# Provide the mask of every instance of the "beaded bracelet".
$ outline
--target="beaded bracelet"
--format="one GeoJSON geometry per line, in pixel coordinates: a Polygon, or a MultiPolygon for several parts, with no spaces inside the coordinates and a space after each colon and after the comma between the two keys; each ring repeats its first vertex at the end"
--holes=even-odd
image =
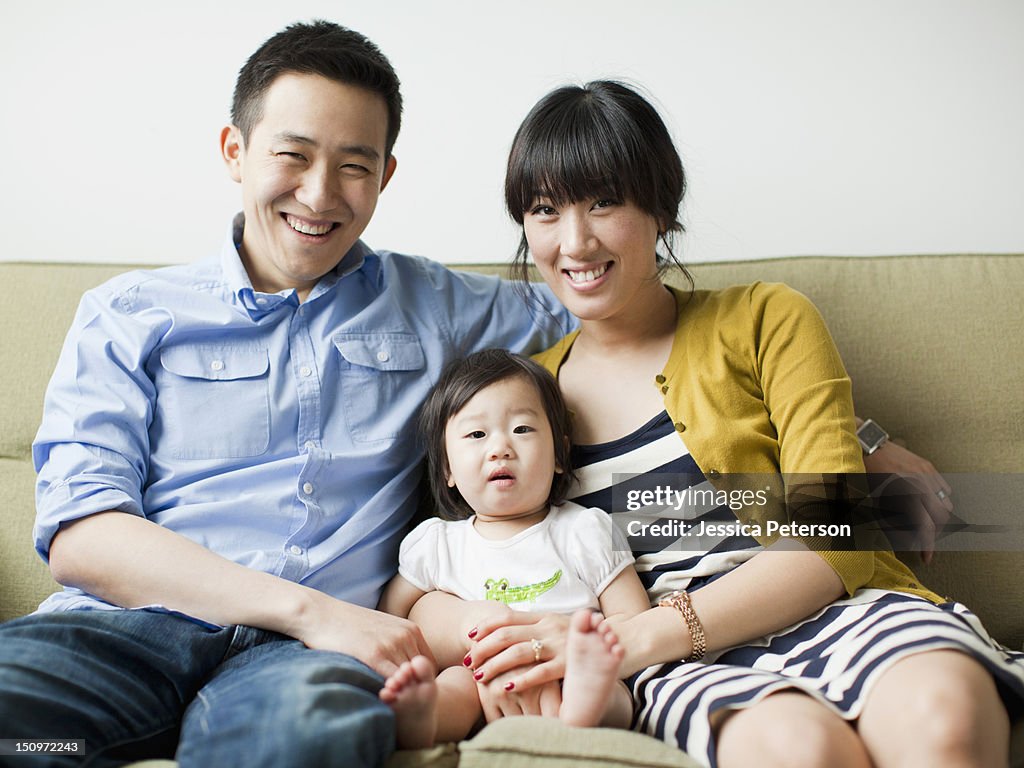
{"type": "Polygon", "coordinates": [[[691,639],[692,651],[686,662],[692,662],[697,661],[704,657],[707,648],[705,632],[699,618],[693,608],[689,594],[685,590],[673,592],[659,600],[658,605],[662,607],[671,607],[677,609],[685,623],[691,639]]]}

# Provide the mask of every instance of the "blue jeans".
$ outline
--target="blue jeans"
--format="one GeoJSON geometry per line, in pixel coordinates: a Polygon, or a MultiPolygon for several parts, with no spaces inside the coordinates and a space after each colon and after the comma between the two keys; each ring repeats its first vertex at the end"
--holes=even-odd
{"type": "Polygon", "coordinates": [[[0,756],[0,766],[111,766],[146,757],[175,757],[183,768],[218,766],[377,766],[395,750],[393,712],[377,698],[383,679],[360,661],[343,654],[309,649],[295,639],[245,626],[212,630],[176,615],[147,611],[82,611],[27,616],[0,625],[0,739],[85,739],[85,756],[0,756]]]}

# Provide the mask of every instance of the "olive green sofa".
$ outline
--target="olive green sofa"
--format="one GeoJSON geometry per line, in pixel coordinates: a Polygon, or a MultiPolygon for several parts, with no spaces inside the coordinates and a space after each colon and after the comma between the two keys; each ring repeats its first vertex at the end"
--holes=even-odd
{"type": "MultiPolygon", "coordinates": [[[[872,417],[946,473],[997,473],[1008,479],[1024,471],[1024,315],[1019,294],[1024,286],[1024,255],[856,257],[807,257],[692,265],[698,287],[716,287],[755,280],[786,282],[813,298],[827,320],[852,377],[858,414],[872,417]]],[[[0,479],[5,499],[0,536],[0,621],[30,612],[56,585],[32,548],[34,476],[29,448],[40,419],[43,393],[81,292],[126,269],[125,265],[0,263],[0,284],[7,286],[9,299],[0,305],[0,479]]],[[[574,731],[537,718],[512,718],[490,725],[474,738],[459,744],[396,754],[388,768],[420,766],[552,766],[693,766],[684,754],[641,735],[598,729],[574,731]]],[[[1024,553],[1011,546],[1008,551],[941,551],[929,568],[911,560],[924,583],[971,606],[1000,641],[1019,650],[1024,642],[1024,553]]],[[[1013,765],[1024,765],[1024,734],[1020,723],[1014,731],[1013,765]]],[[[1016,507],[1024,518],[1024,502],[1011,498],[1016,507]]],[[[674,272],[668,279],[678,283],[682,277],[674,272]]],[[[957,509],[968,520],[972,510],[957,509]]],[[[497,267],[467,267],[494,272],[497,267]]],[[[173,766],[165,760],[146,764],[173,766]]]]}

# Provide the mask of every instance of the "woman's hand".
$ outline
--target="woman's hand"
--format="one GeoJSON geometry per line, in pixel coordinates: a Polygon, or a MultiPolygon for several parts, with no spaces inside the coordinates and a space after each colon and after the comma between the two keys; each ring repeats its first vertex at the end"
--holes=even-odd
{"type": "Polygon", "coordinates": [[[449,593],[434,591],[425,594],[414,604],[408,618],[421,628],[424,637],[433,650],[440,668],[461,665],[472,644],[468,633],[486,620],[499,623],[507,620],[514,613],[507,606],[495,601],[465,601],[449,593]]]}
{"type": "Polygon", "coordinates": [[[491,722],[502,717],[525,715],[540,715],[550,717],[557,717],[561,706],[561,688],[558,680],[546,682],[538,686],[521,689],[513,681],[522,677],[531,670],[531,666],[517,668],[496,677],[488,683],[478,683],[478,693],[486,721],[491,722]]]}
{"type": "Polygon", "coordinates": [[[570,617],[554,614],[540,614],[510,610],[506,616],[494,615],[480,622],[467,635],[474,641],[466,658],[478,683],[487,683],[502,674],[517,671],[508,681],[514,683],[515,690],[520,691],[561,679],[565,672],[565,647],[570,617]]]}
{"type": "Polygon", "coordinates": [[[931,462],[890,440],[873,453],[864,457],[865,468],[869,473],[899,476],[919,490],[910,512],[916,532],[916,544],[921,553],[922,559],[927,565],[932,559],[936,537],[949,520],[954,510],[952,499],[952,489],[931,462]]]}

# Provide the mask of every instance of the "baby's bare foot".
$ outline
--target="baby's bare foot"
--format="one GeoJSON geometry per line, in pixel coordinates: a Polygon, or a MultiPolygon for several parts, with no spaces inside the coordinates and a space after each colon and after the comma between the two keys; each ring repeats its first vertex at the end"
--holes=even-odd
{"type": "Polygon", "coordinates": [[[437,729],[437,697],[436,670],[431,660],[419,654],[401,665],[386,681],[379,694],[380,699],[389,705],[396,714],[396,737],[399,748],[412,749],[433,746],[437,729]]]}
{"type": "Polygon", "coordinates": [[[584,610],[575,613],[571,618],[567,646],[566,670],[562,690],[562,703],[559,716],[562,721],[571,726],[588,727],[598,725],[601,721],[618,678],[618,669],[625,652],[613,630],[600,614],[584,610]]]}

